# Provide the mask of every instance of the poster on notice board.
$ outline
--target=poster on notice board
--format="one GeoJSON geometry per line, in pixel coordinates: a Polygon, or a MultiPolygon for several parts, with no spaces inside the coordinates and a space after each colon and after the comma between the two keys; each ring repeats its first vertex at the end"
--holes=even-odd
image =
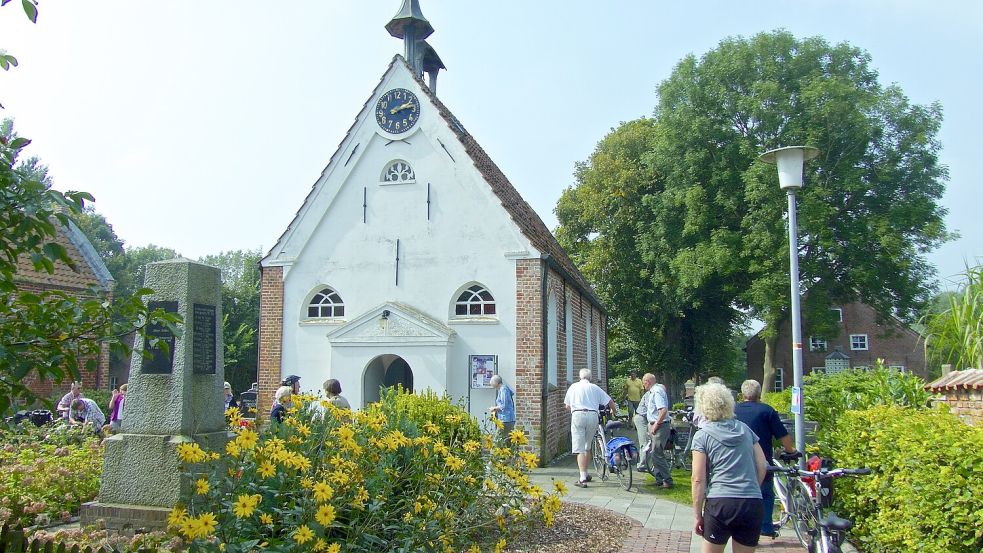
{"type": "Polygon", "coordinates": [[[497,374],[497,355],[469,355],[470,380],[472,389],[491,388],[490,380],[493,375],[497,374]]]}

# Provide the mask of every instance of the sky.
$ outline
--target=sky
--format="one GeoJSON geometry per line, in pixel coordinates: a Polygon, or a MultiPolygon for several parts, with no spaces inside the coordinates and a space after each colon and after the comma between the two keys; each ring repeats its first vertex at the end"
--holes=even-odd
{"type": "MultiPolygon", "coordinates": [[[[252,0],[49,0],[42,2],[36,26],[25,17],[17,1],[0,8],[0,48],[19,59],[19,67],[0,74],[0,117],[14,117],[16,132],[34,141],[27,151],[47,164],[57,189],[87,191],[128,248],[152,244],[169,247],[190,258],[239,249],[269,250],[286,228],[403,42],[384,31],[402,0],[295,0],[289,3],[252,0]]],[[[562,191],[573,184],[575,164],[588,159],[598,142],[619,123],[651,115],[657,102],[656,87],[686,54],[702,55],[724,39],[784,28],[800,38],[819,35],[834,43],[846,41],[869,52],[882,84],[897,83],[915,104],[942,103],[941,158],[951,174],[942,204],[948,210],[947,227],[962,236],[928,255],[944,288],[957,284],[967,263],[983,262],[983,226],[976,180],[983,171],[983,157],[973,149],[979,145],[983,2],[887,0],[809,2],[700,0],[686,2],[551,0],[420,0],[422,11],[436,31],[428,40],[448,68],[439,75],[437,93],[551,229],[557,224],[553,210],[562,191]]]]}

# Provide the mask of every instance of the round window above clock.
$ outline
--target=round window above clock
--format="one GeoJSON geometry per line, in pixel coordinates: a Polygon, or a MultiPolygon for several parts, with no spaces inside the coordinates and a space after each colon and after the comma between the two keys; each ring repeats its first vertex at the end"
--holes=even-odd
{"type": "Polygon", "coordinates": [[[381,96],[377,103],[375,111],[377,122],[382,130],[391,134],[399,134],[409,131],[418,121],[420,114],[420,102],[414,93],[406,89],[396,88],[388,91],[381,96]]]}

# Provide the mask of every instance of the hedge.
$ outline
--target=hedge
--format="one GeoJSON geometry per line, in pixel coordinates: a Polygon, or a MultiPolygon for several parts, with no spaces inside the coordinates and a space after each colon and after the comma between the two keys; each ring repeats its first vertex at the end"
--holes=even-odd
{"type": "Polygon", "coordinates": [[[835,493],[838,509],[857,524],[851,532],[852,538],[860,541],[862,549],[870,552],[977,553],[983,550],[983,480],[979,471],[983,464],[983,429],[968,426],[945,410],[921,410],[898,406],[877,406],[868,409],[843,413],[831,433],[828,445],[838,467],[866,466],[872,469],[871,476],[837,479],[835,493]]]}

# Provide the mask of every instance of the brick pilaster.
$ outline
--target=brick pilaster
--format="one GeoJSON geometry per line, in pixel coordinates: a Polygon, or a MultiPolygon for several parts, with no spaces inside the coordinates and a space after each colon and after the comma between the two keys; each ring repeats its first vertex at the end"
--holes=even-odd
{"type": "Polygon", "coordinates": [[[283,339],[283,267],[261,267],[261,278],[258,357],[258,380],[259,390],[257,399],[259,415],[266,415],[272,407],[272,397],[281,380],[282,343],[283,339]]]}
{"type": "Polygon", "coordinates": [[[541,443],[541,429],[542,383],[544,378],[543,355],[542,281],[543,262],[538,259],[522,259],[516,261],[516,410],[517,426],[524,428],[529,432],[529,447],[542,457],[546,454],[541,443]]]}

